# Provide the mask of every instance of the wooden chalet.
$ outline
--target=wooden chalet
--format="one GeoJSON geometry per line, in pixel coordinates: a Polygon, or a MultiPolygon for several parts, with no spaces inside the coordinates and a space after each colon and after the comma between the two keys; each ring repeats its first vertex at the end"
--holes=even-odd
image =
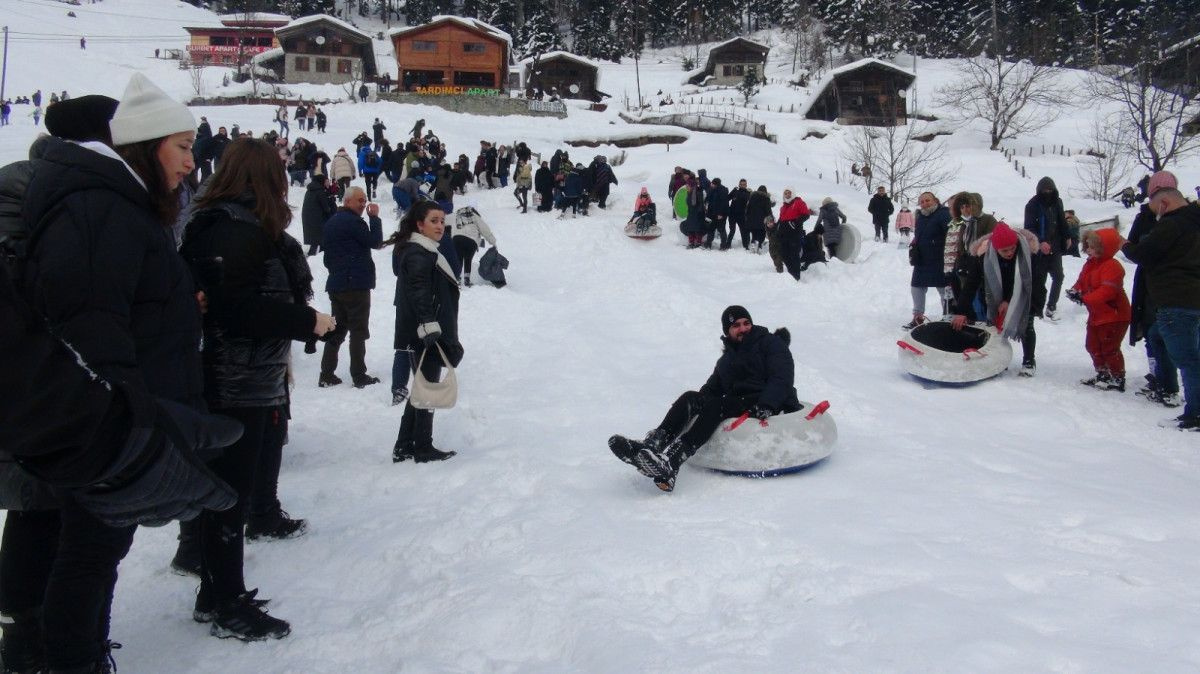
{"type": "Polygon", "coordinates": [[[219,25],[183,27],[191,36],[186,51],[191,62],[195,64],[240,66],[258,54],[279,46],[274,30],[291,22],[290,16],[255,12],[246,14],[229,14],[218,17],[219,25]],[[239,57],[243,63],[238,63],[239,57]]]}
{"type": "Polygon", "coordinates": [[[315,15],[298,19],[275,31],[283,53],[260,65],[274,69],[282,75],[283,81],[294,83],[340,84],[354,80],[374,80],[378,72],[371,35],[339,19],[325,15],[315,15]]]}
{"type": "Polygon", "coordinates": [[[609,95],[599,90],[599,67],[597,63],[586,58],[563,51],[551,51],[536,57],[532,57],[519,62],[523,70],[526,95],[530,99],[556,94],[561,98],[581,99],[597,102],[609,95]]]}
{"type": "Polygon", "coordinates": [[[389,33],[398,67],[398,80],[402,91],[414,91],[421,87],[459,87],[489,89],[505,89],[508,85],[511,37],[506,33],[480,20],[451,16],[437,16],[424,25],[393,29],[389,33]]]}
{"type": "Polygon", "coordinates": [[[1200,35],[1198,35],[1167,48],[1153,66],[1154,83],[1161,88],[1176,91],[1186,96],[1192,96],[1200,92],[1200,35]]]}
{"type": "Polygon", "coordinates": [[[760,79],[764,78],[765,68],[770,47],[745,38],[737,37],[718,44],[709,50],[704,68],[691,74],[687,81],[692,84],[736,85],[742,83],[747,72],[755,73],[760,79]]]}
{"type": "Polygon", "coordinates": [[[905,97],[916,76],[911,72],[875,58],[866,58],[834,69],[825,74],[816,86],[817,92],[804,116],[810,119],[818,119],[850,125],[889,126],[901,125],[907,123],[907,109],[905,97]]]}

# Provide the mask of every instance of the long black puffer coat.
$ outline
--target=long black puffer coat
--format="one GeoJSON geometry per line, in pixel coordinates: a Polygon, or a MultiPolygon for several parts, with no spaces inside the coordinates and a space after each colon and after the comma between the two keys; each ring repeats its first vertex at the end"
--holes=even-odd
{"type": "Polygon", "coordinates": [[[799,410],[801,406],[794,385],[794,361],[789,349],[790,335],[786,328],[781,328],[772,333],[762,326],[755,325],[739,344],[726,337],[721,338],[726,348],[717,363],[712,374],[699,391],[703,394],[713,396],[742,396],[750,394],[758,394],[758,403],[784,413],[799,410]]]}
{"type": "Polygon", "coordinates": [[[203,407],[200,348],[201,317],[191,273],[176,251],[170,223],[156,222],[148,194],[131,172],[109,149],[96,150],[51,138],[42,157],[34,162],[34,175],[26,192],[24,218],[35,227],[35,240],[24,277],[31,303],[62,339],[72,345],[92,368],[109,380],[130,382],[137,390],[195,407],[203,407]]]}
{"type": "Polygon", "coordinates": [[[313,180],[309,183],[306,190],[302,208],[303,241],[305,245],[322,245],[323,239],[323,227],[325,223],[337,210],[337,206],[332,194],[328,190],[324,181],[313,180]]]}
{"type": "Polygon", "coordinates": [[[437,322],[441,332],[438,342],[445,351],[453,366],[457,366],[463,355],[463,348],[458,337],[458,313],[460,289],[452,273],[442,270],[437,263],[437,244],[419,234],[414,234],[412,239],[398,244],[393,253],[393,270],[397,277],[394,304],[396,308],[394,349],[423,349],[423,343],[418,334],[418,326],[437,322]]]}
{"type": "Polygon", "coordinates": [[[772,216],[773,203],[766,192],[753,191],[749,196],[746,207],[745,226],[748,231],[764,231],[766,227],[765,222],[766,218],[772,216]]]}
{"type": "Polygon", "coordinates": [[[208,297],[208,310],[204,319],[204,357],[205,397],[214,409],[275,406],[288,402],[287,367],[291,340],[307,341],[313,334],[316,316],[312,309],[295,303],[294,285],[287,272],[279,242],[271,241],[247,203],[225,202],[195,213],[187,227],[181,253],[187,260],[208,297]]]}

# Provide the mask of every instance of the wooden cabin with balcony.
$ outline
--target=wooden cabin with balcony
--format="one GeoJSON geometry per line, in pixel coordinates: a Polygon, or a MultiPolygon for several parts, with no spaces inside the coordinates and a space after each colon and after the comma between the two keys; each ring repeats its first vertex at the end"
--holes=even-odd
{"type": "Polygon", "coordinates": [[[690,75],[687,80],[690,84],[703,85],[726,85],[737,86],[743,82],[747,73],[753,73],[760,81],[765,80],[765,68],[770,47],[742,37],[737,37],[718,44],[709,50],[704,67],[690,75]]]}
{"type": "Polygon", "coordinates": [[[325,15],[315,15],[298,19],[276,30],[275,34],[282,49],[282,65],[278,66],[285,82],[295,83],[340,84],[354,80],[371,81],[378,75],[373,42],[369,34],[339,19],[325,15]]]}
{"type": "Polygon", "coordinates": [[[597,102],[609,95],[599,90],[600,69],[597,63],[589,59],[563,51],[553,51],[518,62],[523,69],[526,97],[532,99],[539,99],[549,96],[556,95],[561,98],[579,99],[597,102]]]}
{"type": "Polygon", "coordinates": [[[191,63],[198,64],[237,67],[243,65],[256,55],[279,46],[274,30],[289,23],[292,19],[287,15],[253,12],[246,14],[229,14],[218,17],[219,25],[183,27],[191,36],[186,52],[191,63]]]}
{"type": "Polygon", "coordinates": [[[836,68],[826,73],[816,85],[813,101],[805,113],[806,118],[838,122],[845,125],[894,126],[907,124],[907,92],[917,77],[911,72],[876,58],[866,58],[836,68]]]}
{"type": "Polygon", "coordinates": [[[424,87],[460,87],[498,90],[507,88],[511,53],[511,38],[507,33],[476,19],[439,15],[424,25],[393,29],[389,33],[398,67],[398,81],[402,91],[415,91],[424,87]]]}

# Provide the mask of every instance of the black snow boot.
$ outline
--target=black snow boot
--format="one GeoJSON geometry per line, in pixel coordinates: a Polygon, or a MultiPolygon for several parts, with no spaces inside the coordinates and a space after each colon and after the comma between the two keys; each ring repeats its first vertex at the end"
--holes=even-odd
{"type": "Polygon", "coordinates": [[[179,575],[190,575],[199,577],[201,568],[200,537],[200,526],[197,519],[180,523],[180,533],[178,537],[179,542],[176,553],[170,564],[172,571],[179,575]]]}
{"type": "Polygon", "coordinates": [[[290,625],[285,621],[270,616],[258,605],[251,593],[247,592],[229,601],[219,602],[212,616],[211,634],[219,638],[234,638],[244,641],[257,641],[269,638],[280,639],[290,634],[290,625]]]}
{"type": "Polygon", "coordinates": [[[396,444],[393,451],[393,462],[395,463],[412,460],[416,463],[421,463],[446,460],[456,455],[456,451],[443,451],[431,445],[425,448],[417,448],[415,443],[396,444]]]}
{"type": "MultiPolygon", "coordinates": [[[[194,606],[193,617],[194,621],[200,623],[211,623],[216,615],[217,601],[211,597],[211,593],[206,591],[203,584],[198,592],[194,606]]],[[[255,607],[260,609],[266,606],[271,600],[257,597],[258,589],[254,588],[242,594],[238,599],[248,602],[255,607]]]]}
{"type": "Polygon", "coordinates": [[[698,448],[681,439],[676,439],[661,451],[656,452],[644,447],[634,458],[634,465],[642,474],[651,478],[662,491],[669,492],[673,490],[676,476],[680,467],[698,448]]]}
{"type": "Polygon", "coordinates": [[[0,614],[0,629],[3,633],[0,637],[0,659],[3,663],[3,674],[38,674],[45,669],[45,655],[42,642],[41,617],[40,607],[21,612],[0,614]]]}
{"type": "Polygon", "coordinates": [[[277,506],[271,510],[265,513],[249,515],[245,531],[246,540],[254,541],[262,538],[282,540],[298,537],[306,533],[307,525],[304,519],[290,517],[287,512],[277,506]]]}
{"type": "Polygon", "coordinates": [[[643,441],[638,441],[619,435],[612,436],[608,442],[610,451],[622,461],[635,466],[634,457],[641,451],[647,449],[659,453],[672,439],[669,433],[662,429],[656,428],[647,433],[643,441]]]}

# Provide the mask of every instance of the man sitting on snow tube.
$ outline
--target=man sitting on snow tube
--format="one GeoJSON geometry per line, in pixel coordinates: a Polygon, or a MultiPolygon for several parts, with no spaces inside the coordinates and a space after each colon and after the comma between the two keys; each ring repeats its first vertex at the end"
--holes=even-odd
{"type": "Polygon", "coordinates": [[[794,383],[794,362],[789,349],[790,335],[785,327],[772,333],[765,327],[753,325],[750,314],[743,306],[732,305],[721,314],[724,350],[707,382],[697,391],[689,391],[681,395],[670,408],[662,422],[640,442],[618,435],[609,438],[609,449],[618,457],[652,479],[661,490],[670,492],[673,488],[676,474],[683,463],[711,438],[724,419],[739,416],[745,412],[760,420],[782,413],[790,413],[801,409],[794,383]]]}

